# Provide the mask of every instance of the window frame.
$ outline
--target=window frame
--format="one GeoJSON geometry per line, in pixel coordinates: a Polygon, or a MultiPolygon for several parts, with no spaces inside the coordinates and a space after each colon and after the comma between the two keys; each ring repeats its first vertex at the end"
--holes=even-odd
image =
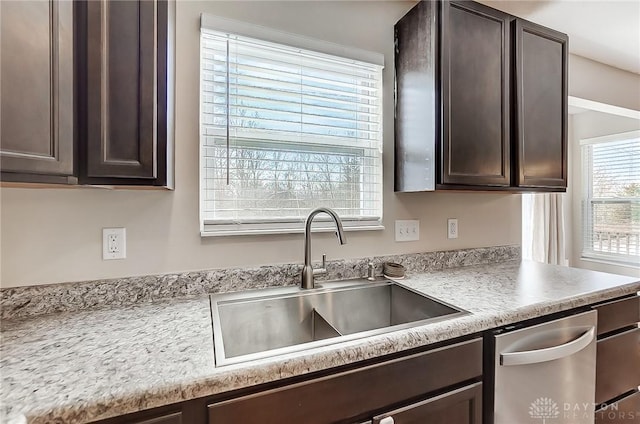
{"type": "Polygon", "coordinates": [[[630,204],[638,200],[633,199],[615,198],[597,198],[593,196],[593,170],[592,155],[587,156],[587,150],[590,146],[631,139],[640,138],[640,130],[634,130],[625,132],[590,138],[580,140],[580,156],[582,183],[581,188],[581,222],[582,226],[581,239],[581,250],[580,259],[583,260],[628,267],[640,269],[640,264],[636,255],[628,255],[620,253],[609,253],[593,251],[586,248],[589,241],[593,242],[593,204],[615,204],[628,203],[630,204]]]}
{"type": "MultiPolygon", "coordinates": [[[[384,68],[384,54],[368,51],[289,33],[274,29],[203,13],[201,17],[201,29],[211,30],[283,45],[368,63],[384,68]]],[[[288,234],[304,232],[304,219],[255,219],[248,222],[233,222],[233,220],[205,220],[204,171],[204,146],[202,130],[202,113],[201,108],[203,91],[200,85],[199,92],[199,207],[200,232],[202,237],[251,235],[264,234],[288,234]]],[[[383,94],[381,86],[380,97],[380,152],[377,158],[377,166],[379,170],[380,188],[380,216],[373,219],[357,219],[343,220],[344,231],[353,231],[383,230],[383,193],[384,175],[382,161],[383,129],[383,94]]],[[[313,232],[331,232],[335,230],[331,221],[326,217],[320,214],[314,221],[312,226],[313,232]]],[[[202,51],[202,41],[199,49],[202,51]]]]}

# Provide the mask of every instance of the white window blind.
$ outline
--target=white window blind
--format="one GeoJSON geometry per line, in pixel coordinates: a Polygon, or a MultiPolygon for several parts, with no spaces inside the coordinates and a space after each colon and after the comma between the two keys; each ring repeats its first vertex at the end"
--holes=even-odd
{"type": "Polygon", "coordinates": [[[582,146],[583,190],[583,257],[640,266],[640,130],[628,133],[618,134],[581,141],[582,146]]]}
{"type": "Polygon", "coordinates": [[[288,232],[302,229],[303,220],[311,209],[322,205],[333,208],[341,217],[346,227],[372,227],[381,225],[382,209],[382,121],[381,66],[364,62],[204,28],[201,32],[201,216],[203,232],[217,234],[252,232],[288,232]]]}

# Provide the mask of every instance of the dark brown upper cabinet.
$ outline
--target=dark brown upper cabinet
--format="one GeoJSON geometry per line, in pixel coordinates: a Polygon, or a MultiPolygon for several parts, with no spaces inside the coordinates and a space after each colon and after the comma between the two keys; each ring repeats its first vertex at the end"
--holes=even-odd
{"type": "Polygon", "coordinates": [[[80,181],[84,183],[113,184],[165,184],[166,174],[158,164],[167,160],[161,155],[166,149],[166,114],[159,113],[166,100],[166,84],[167,32],[161,22],[166,22],[167,10],[167,1],[103,1],[86,2],[85,26],[86,56],[81,59],[86,72],[85,91],[81,94],[86,97],[86,121],[80,134],[87,139],[82,151],[84,166],[80,167],[80,181]]]}
{"type": "Polygon", "coordinates": [[[47,2],[2,2],[2,46],[1,151],[2,181],[65,183],[76,184],[171,186],[171,123],[168,118],[172,113],[169,88],[172,83],[168,66],[173,44],[170,28],[173,10],[167,0],[115,1],[67,1],[54,0],[47,2]]]}
{"type": "Polygon", "coordinates": [[[419,2],[395,26],[396,56],[395,191],[426,191],[439,189],[533,191],[562,191],[566,190],[567,96],[567,36],[483,5],[468,1],[419,2]]]}
{"type": "Polygon", "coordinates": [[[80,135],[85,141],[81,149],[80,183],[92,184],[165,185],[167,181],[167,123],[167,22],[168,8],[167,1],[157,0],[125,1],[113,1],[101,0],[79,4],[79,32],[84,43],[80,60],[84,81],[81,102],[86,102],[86,114],[80,116],[80,135]]]}
{"type": "Polygon", "coordinates": [[[510,24],[512,17],[482,4],[467,1],[459,2],[442,2],[441,47],[441,80],[442,124],[439,182],[443,184],[453,184],[477,186],[509,186],[511,182],[510,167],[510,24]]]}
{"type": "Polygon", "coordinates": [[[42,2],[23,2],[1,1],[0,6],[0,138],[0,166],[3,181],[54,182],[63,183],[74,182],[74,95],[73,4],[69,2],[48,1],[42,2]]]}
{"type": "Polygon", "coordinates": [[[515,56],[516,130],[516,160],[518,172],[515,179],[515,185],[521,187],[567,188],[567,126],[568,110],[567,59],[568,39],[566,35],[542,26],[518,19],[515,23],[515,56]]]}
{"type": "Polygon", "coordinates": [[[436,146],[435,137],[438,132],[438,124],[439,114],[436,106],[439,100],[436,90],[438,71],[438,64],[436,60],[439,51],[438,44],[438,6],[436,2],[421,1],[395,25],[395,153],[394,179],[396,192],[434,190],[436,182],[436,146]]]}

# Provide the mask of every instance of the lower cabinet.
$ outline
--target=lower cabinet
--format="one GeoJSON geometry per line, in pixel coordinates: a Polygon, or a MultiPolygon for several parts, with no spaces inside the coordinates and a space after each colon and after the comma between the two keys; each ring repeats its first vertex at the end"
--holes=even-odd
{"type": "Polygon", "coordinates": [[[453,343],[441,347],[362,365],[345,366],[339,371],[289,384],[269,383],[268,388],[243,390],[241,395],[230,393],[192,400],[99,421],[99,424],[281,424],[328,424],[332,423],[355,424],[366,423],[395,424],[481,424],[483,353],[482,337],[453,343]]]}
{"type": "Polygon", "coordinates": [[[629,391],[636,389],[640,384],[640,328],[635,328],[599,340],[597,346],[596,387],[596,404],[604,403],[629,391]]]}
{"type": "Polygon", "coordinates": [[[595,400],[596,404],[611,404],[611,401],[631,392],[637,392],[640,381],[640,329],[637,325],[640,321],[640,296],[632,296],[600,304],[594,307],[598,312],[598,331],[596,377],[596,391],[595,400]]]}
{"type": "MultiPolygon", "coordinates": [[[[183,424],[182,415],[179,411],[178,413],[174,413],[167,415],[160,416],[155,418],[147,419],[133,423],[131,424],[183,424]]],[[[186,424],[188,423],[183,423],[186,424]]]]}
{"type": "Polygon", "coordinates": [[[482,375],[482,338],[456,344],[396,359],[262,392],[211,404],[208,408],[209,424],[244,423],[290,423],[323,424],[339,422],[344,423],[358,423],[373,419],[374,423],[420,423],[479,424],[481,415],[481,383],[473,384],[457,390],[446,391],[447,387],[459,386],[482,375]],[[386,417],[397,413],[398,421],[392,421],[386,417]],[[429,393],[446,393],[432,398],[429,393]]]}
{"type": "Polygon", "coordinates": [[[375,417],[368,423],[375,424],[476,424],[482,424],[482,383],[477,383],[433,397],[394,410],[375,417]]]}
{"type": "Polygon", "coordinates": [[[105,420],[98,421],[93,423],[106,424],[195,424],[202,423],[202,420],[198,418],[197,410],[191,402],[185,402],[180,407],[172,406],[168,409],[165,407],[161,407],[132,414],[110,418],[105,420]]]}
{"type": "MultiPolygon", "coordinates": [[[[448,343],[439,347],[400,356],[341,367],[339,371],[330,371],[305,379],[298,377],[294,381],[269,383],[258,388],[200,398],[99,421],[100,424],[278,424],[282,423],[325,424],[333,423],[350,424],[483,424],[483,401],[492,404],[492,390],[482,391],[494,385],[490,366],[483,370],[483,339],[476,339],[448,343]],[[486,378],[484,387],[481,381],[484,373],[486,378]]],[[[628,296],[592,306],[598,311],[598,333],[596,375],[596,424],[615,424],[640,423],[640,327],[640,296],[628,296]]],[[[493,417],[489,412],[484,418],[484,424],[493,424],[493,417]]],[[[493,355],[489,347],[485,352],[492,361],[493,355]]]]}
{"type": "Polygon", "coordinates": [[[595,401],[598,406],[595,415],[595,424],[617,424],[636,423],[640,422],[640,393],[637,388],[640,384],[640,329],[637,325],[640,321],[640,296],[631,296],[622,299],[618,299],[595,306],[598,312],[598,330],[595,401]]]}
{"type": "Polygon", "coordinates": [[[636,391],[608,405],[603,405],[595,412],[595,424],[627,424],[640,422],[640,392],[636,391]]]}

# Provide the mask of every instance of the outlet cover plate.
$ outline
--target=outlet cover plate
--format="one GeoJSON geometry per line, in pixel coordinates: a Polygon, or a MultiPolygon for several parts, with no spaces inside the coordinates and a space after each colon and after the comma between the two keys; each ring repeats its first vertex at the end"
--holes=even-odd
{"type": "Polygon", "coordinates": [[[457,239],[458,237],[458,220],[454,218],[452,219],[448,219],[447,222],[447,233],[448,239],[457,239]]]}
{"type": "Polygon", "coordinates": [[[398,242],[411,241],[415,241],[419,240],[420,232],[419,224],[419,220],[395,220],[395,241],[398,242]]]}
{"type": "Polygon", "coordinates": [[[103,228],[103,239],[102,237],[103,245],[103,260],[126,259],[126,228],[103,228]]]}

